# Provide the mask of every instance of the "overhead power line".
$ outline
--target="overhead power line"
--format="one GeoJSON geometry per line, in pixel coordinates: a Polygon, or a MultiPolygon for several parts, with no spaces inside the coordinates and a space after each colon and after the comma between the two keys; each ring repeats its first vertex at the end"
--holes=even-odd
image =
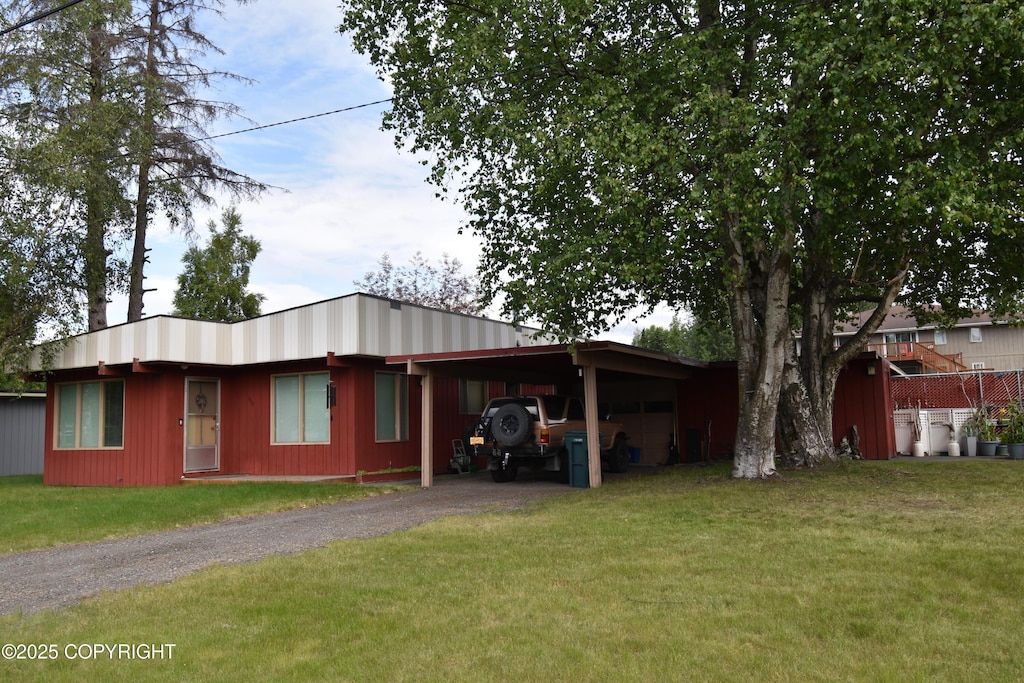
{"type": "Polygon", "coordinates": [[[9,27],[0,30],[0,35],[5,35],[25,27],[31,24],[51,16],[83,2],[86,0],[72,0],[57,7],[45,11],[21,21],[9,27]]]}
{"type": "Polygon", "coordinates": [[[291,119],[220,134],[195,139],[194,142],[200,142],[257,131],[304,121],[319,118],[387,103],[391,102],[393,98],[379,100],[321,113],[291,119]]]}
{"type": "MultiPolygon", "coordinates": [[[[195,142],[202,142],[271,128],[328,116],[392,102],[396,98],[392,97],[384,99],[352,106],[344,108],[253,127],[196,139],[195,142]]],[[[463,84],[487,80],[516,73],[535,71],[560,63],[553,61],[546,64],[542,64],[512,70],[507,72],[478,77],[461,82],[463,84]]],[[[792,10],[819,4],[823,4],[828,0],[794,0],[794,2],[778,9],[785,10],[792,10]]],[[[761,12],[749,12],[721,18],[721,23],[732,23],[762,16],[761,12]]],[[[692,26],[688,33],[696,34],[711,27],[692,26]]]]}
{"type": "MultiPolygon", "coordinates": [[[[194,139],[193,142],[201,142],[263,130],[366,108],[392,102],[394,97],[383,99],[329,111],[290,119],[277,122],[194,139]]],[[[81,3],[86,0],[71,0],[63,4],[24,20],[10,27],[0,30],[0,35],[4,35],[46,18],[81,3]]],[[[786,10],[797,9],[810,5],[821,4],[826,0],[796,0],[792,3],[782,8],[786,10]]],[[[758,16],[760,12],[748,13],[723,18],[722,23],[730,23],[758,16]]],[[[504,74],[493,74],[492,78],[512,73],[538,70],[557,62],[513,70],[504,74]]],[[[710,27],[693,26],[689,32],[695,34],[710,27]]],[[[468,80],[468,82],[487,80],[487,76],[468,80]]]]}

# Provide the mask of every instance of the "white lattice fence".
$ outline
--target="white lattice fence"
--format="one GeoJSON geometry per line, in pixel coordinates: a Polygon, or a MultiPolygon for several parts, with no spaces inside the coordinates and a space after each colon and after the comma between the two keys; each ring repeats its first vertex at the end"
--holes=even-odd
{"type": "Polygon", "coordinates": [[[897,452],[908,455],[912,452],[913,424],[917,421],[926,453],[936,455],[947,452],[950,435],[949,424],[954,427],[954,439],[959,443],[962,435],[960,429],[973,413],[972,409],[956,408],[922,410],[912,409],[895,410],[893,414],[897,452]]]}

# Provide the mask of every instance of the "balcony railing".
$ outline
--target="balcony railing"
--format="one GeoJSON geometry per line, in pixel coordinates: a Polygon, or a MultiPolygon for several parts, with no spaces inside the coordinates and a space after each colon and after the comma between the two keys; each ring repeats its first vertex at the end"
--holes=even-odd
{"type": "Polygon", "coordinates": [[[963,363],[962,354],[948,355],[935,351],[934,344],[918,342],[888,342],[877,344],[869,344],[866,349],[874,351],[891,362],[916,362],[920,364],[923,372],[948,373],[960,372],[970,370],[963,363]]]}

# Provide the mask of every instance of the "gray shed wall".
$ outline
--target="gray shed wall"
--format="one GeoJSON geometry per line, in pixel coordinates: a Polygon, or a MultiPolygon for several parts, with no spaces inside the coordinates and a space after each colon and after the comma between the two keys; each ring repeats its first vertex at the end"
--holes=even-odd
{"type": "Polygon", "coordinates": [[[25,395],[20,397],[0,396],[0,476],[27,475],[43,474],[45,418],[45,397],[25,395]]]}

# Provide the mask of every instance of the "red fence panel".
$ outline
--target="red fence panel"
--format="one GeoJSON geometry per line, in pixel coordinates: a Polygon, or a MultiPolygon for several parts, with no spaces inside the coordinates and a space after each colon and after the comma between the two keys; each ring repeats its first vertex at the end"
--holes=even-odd
{"type": "Polygon", "coordinates": [[[927,409],[936,408],[977,408],[983,405],[1001,407],[1021,401],[1024,371],[988,371],[982,372],[937,375],[933,374],[902,376],[893,377],[892,386],[893,408],[897,410],[911,408],[927,409]]]}

